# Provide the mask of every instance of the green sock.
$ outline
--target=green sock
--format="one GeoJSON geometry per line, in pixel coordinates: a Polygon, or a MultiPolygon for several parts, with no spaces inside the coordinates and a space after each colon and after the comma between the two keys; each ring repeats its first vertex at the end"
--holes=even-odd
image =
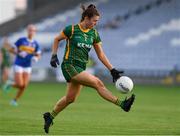
{"type": "Polygon", "coordinates": [[[53,120],[57,115],[59,113],[57,113],[53,110],[50,114],[53,120]]]}
{"type": "Polygon", "coordinates": [[[123,101],[122,101],[118,98],[115,104],[121,107],[123,106],[123,101]]]}

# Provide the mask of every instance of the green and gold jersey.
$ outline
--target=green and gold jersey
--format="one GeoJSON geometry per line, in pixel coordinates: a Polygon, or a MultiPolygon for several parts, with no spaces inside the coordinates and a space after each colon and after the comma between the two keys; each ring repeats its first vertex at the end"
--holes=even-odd
{"type": "Polygon", "coordinates": [[[100,36],[99,35],[96,29],[92,28],[94,29],[83,30],[79,24],[75,25],[71,25],[66,27],[62,32],[62,33],[66,38],[67,42],[64,57],[64,61],[68,61],[70,62],[74,60],[79,62],[86,63],[88,62],[88,58],[89,56],[88,54],[91,49],[95,43],[96,44],[97,44],[101,42],[100,36]]]}
{"type": "Polygon", "coordinates": [[[2,48],[1,47],[2,59],[2,65],[8,67],[10,66],[10,55],[8,51],[6,49],[2,48]]]}

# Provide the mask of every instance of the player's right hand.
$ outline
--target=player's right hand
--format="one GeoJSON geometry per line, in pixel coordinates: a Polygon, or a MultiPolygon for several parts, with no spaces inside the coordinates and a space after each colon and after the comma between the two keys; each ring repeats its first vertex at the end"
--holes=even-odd
{"type": "Polygon", "coordinates": [[[53,54],[51,58],[50,64],[52,67],[57,68],[58,65],[60,64],[58,59],[57,54],[53,54]]]}
{"type": "Polygon", "coordinates": [[[20,51],[19,53],[18,51],[18,56],[23,57],[21,58],[25,58],[28,54],[28,53],[24,51],[20,51]]]}

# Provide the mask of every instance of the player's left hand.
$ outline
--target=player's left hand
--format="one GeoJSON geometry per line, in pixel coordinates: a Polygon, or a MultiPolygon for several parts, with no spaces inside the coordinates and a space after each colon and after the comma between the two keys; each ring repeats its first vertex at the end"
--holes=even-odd
{"type": "Polygon", "coordinates": [[[39,59],[37,58],[39,57],[33,56],[32,59],[33,62],[38,62],[39,59]]]}
{"type": "Polygon", "coordinates": [[[117,82],[115,81],[120,77],[121,77],[124,72],[125,71],[120,71],[114,68],[110,70],[111,74],[113,78],[113,82],[117,82]]]}
{"type": "Polygon", "coordinates": [[[57,54],[53,54],[51,58],[51,59],[50,63],[52,67],[57,68],[58,65],[60,64],[58,59],[57,54]]]}

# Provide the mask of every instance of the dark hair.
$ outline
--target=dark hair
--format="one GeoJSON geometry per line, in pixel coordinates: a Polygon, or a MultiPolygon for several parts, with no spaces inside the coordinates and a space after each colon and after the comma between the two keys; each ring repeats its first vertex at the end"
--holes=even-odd
{"type": "Polygon", "coordinates": [[[81,23],[83,21],[85,17],[92,18],[94,16],[100,16],[99,12],[97,11],[99,10],[97,10],[95,5],[91,4],[86,8],[85,7],[82,3],[81,6],[81,7],[83,11],[81,19],[81,23]]]}

